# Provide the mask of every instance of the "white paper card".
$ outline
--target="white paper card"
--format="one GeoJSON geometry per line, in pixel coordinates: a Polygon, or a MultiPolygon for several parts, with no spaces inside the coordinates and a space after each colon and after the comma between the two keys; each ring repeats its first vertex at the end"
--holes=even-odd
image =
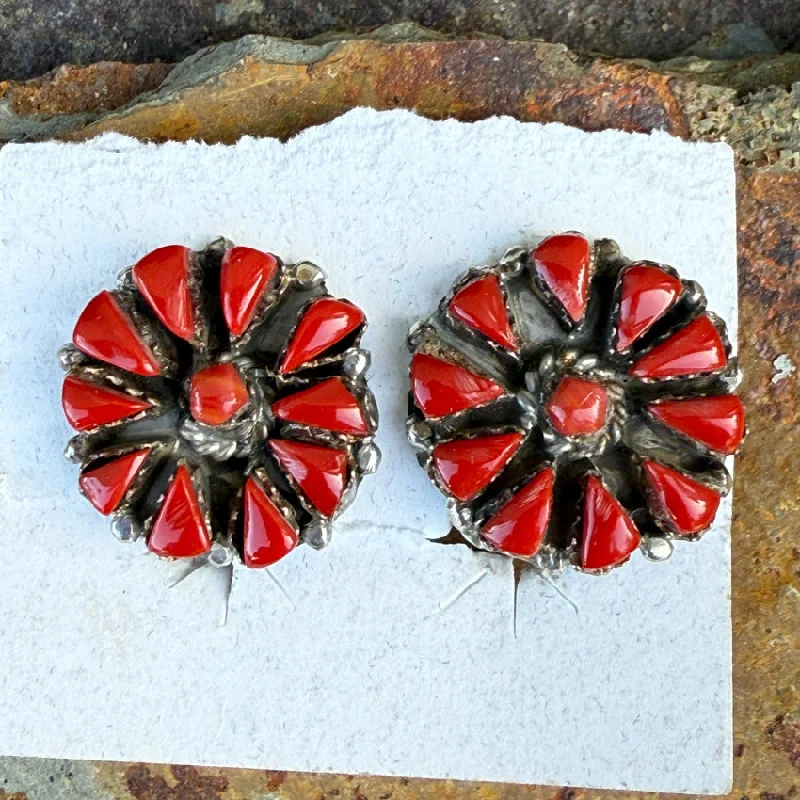
{"type": "Polygon", "coordinates": [[[566,228],[615,238],[629,257],[665,261],[704,285],[711,309],[726,318],[736,339],[735,187],[731,150],[722,144],[688,144],[665,135],[589,134],[558,125],[522,124],[507,118],[469,124],[427,121],[408,113],[358,110],[288,141],[243,139],[237,146],[151,145],[112,135],[84,144],[8,145],[0,154],[0,370],[0,655],[0,753],[14,755],[149,761],[709,793],[727,792],[731,778],[730,498],[723,503],[715,528],[697,545],[679,545],[670,563],[653,565],[636,552],[629,565],[602,579],[568,573],[553,587],[529,574],[520,587],[514,638],[512,573],[506,560],[425,541],[448,532],[443,498],[429,485],[404,437],[408,357],[404,337],[409,324],[430,312],[463,268],[497,259],[505,249],[566,228]],[[380,406],[383,463],[338,525],[332,545],[322,553],[300,548],[267,573],[236,569],[226,625],[219,626],[225,588],[210,567],[168,589],[169,567],[139,547],[116,543],[103,519],[77,494],[77,469],[61,457],[70,432],[60,410],[61,374],[54,355],[92,294],[114,285],[117,273],[153,247],[178,242],[199,248],[217,235],[277,253],[286,261],[309,259],[325,267],[332,292],[362,305],[370,319],[364,345],[373,352],[371,385],[380,406]]]}

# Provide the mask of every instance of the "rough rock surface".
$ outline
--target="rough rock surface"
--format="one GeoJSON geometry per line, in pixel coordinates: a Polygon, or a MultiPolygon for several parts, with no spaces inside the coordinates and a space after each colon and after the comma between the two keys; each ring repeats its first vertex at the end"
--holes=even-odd
{"type": "Polygon", "coordinates": [[[463,36],[476,31],[509,39],[541,38],[565,43],[570,47],[628,57],[665,58],[679,54],[700,37],[704,37],[703,52],[717,58],[737,57],[745,52],[761,52],[773,45],[782,50],[800,46],[797,0],[543,0],[324,0],[168,0],[0,0],[0,74],[16,78],[35,76],[66,62],[86,64],[102,60],[177,61],[203,46],[253,33],[305,38],[332,31],[365,29],[410,20],[445,33],[463,36]]]}
{"type": "MultiPolygon", "coordinates": [[[[170,71],[162,65],[136,68],[112,65],[65,69],[33,82],[1,84],[0,139],[60,136],[79,140],[110,129],[155,140],[196,138],[228,142],[246,134],[287,137],[306,127],[328,120],[359,104],[378,108],[407,107],[433,118],[455,117],[470,120],[501,113],[543,122],[557,120],[587,129],[664,130],[688,139],[725,139],[734,147],[738,162],[740,322],[739,342],[750,433],[737,466],[733,547],[735,787],[728,800],[782,800],[796,795],[800,780],[800,658],[798,654],[800,607],[800,336],[800,89],[797,56],[770,57],[723,64],[697,59],[658,65],[578,55],[559,45],[479,39],[445,42],[412,27],[384,29],[380,37],[312,45],[252,36],[198,53],[170,71]]],[[[353,798],[359,800],[569,798],[575,800],[626,795],[581,790],[145,765],[98,764],[0,759],[0,798],[120,798],[140,800],[239,800],[260,798],[353,798]]]]}
{"type": "Polygon", "coordinates": [[[608,128],[645,131],[660,128],[680,137],[729,141],[743,164],[800,166],[800,54],[719,62],[691,57],[658,64],[576,54],[559,44],[481,39],[449,41],[411,24],[382,28],[369,37],[310,44],[253,35],[202,50],[174,67],[158,63],[136,67],[117,63],[62,68],[29,82],[0,82],[0,141],[51,137],[86,138],[108,130],[156,140],[200,138],[210,142],[232,142],[244,133],[287,138],[308,126],[329,121],[357,104],[383,108],[406,107],[433,118],[476,119],[494,114],[509,114],[523,120],[556,121],[593,130],[608,128]],[[218,114],[223,102],[227,113],[218,114]]]}

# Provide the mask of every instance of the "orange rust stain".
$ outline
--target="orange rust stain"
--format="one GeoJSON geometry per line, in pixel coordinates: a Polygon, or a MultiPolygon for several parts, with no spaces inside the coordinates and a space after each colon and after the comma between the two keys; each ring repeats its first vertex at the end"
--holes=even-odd
{"type": "Polygon", "coordinates": [[[142,93],[154,90],[159,86],[172,69],[174,65],[157,63],[138,65],[115,62],[100,62],[87,66],[64,65],[45,75],[23,82],[7,81],[0,83],[0,98],[7,98],[11,109],[16,114],[50,116],[60,114],[82,114],[100,112],[117,108],[133,100],[142,93]]]}
{"type": "Polygon", "coordinates": [[[28,795],[24,792],[16,792],[9,794],[2,788],[0,786],[0,800],[28,800],[28,795]]]}

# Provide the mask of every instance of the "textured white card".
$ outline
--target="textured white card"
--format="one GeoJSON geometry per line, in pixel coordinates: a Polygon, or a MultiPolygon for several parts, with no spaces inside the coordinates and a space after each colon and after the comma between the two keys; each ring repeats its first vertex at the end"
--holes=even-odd
{"type": "Polygon", "coordinates": [[[522,124],[507,118],[475,123],[431,122],[404,112],[358,110],[287,142],[246,139],[233,147],[186,144],[147,145],[112,135],[86,144],[8,145],[0,154],[0,598],[0,750],[3,754],[153,761],[711,793],[728,791],[731,771],[730,497],[723,503],[715,527],[698,545],[679,544],[670,563],[653,565],[636,552],[628,566],[602,578],[566,573],[554,588],[531,574],[521,582],[514,638],[512,573],[506,560],[426,541],[448,531],[443,499],[428,483],[405,439],[408,323],[430,313],[460,270],[498,258],[506,248],[564,228],[617,239],[627,256],[668,262],[706,287],[710,308],[726,318],[736,339],[735,186],[731,151],[723,144],[688,144],[664,135],[587,134],[558,125],[522,124]],[[270,571],[235,571],[227,623],[220,627],[225,587],[217,570],[203,569],[175,588],[168,588],[169,567],[137,546],[116,543],[101,517],[77,494],[77,470],[61,456],[70,433],[59,403],[61,376],[55,356],[89,297],[115,283],[117,273],[155,246],[177,242],[199,248],[221,233],[238,243],[274,251],[289,262],[308,258],[326,268],[331,291],[364,307],[371,323],[364,341],[373,354],[371,385],[380,406],[382,467],[365,481],[325,552],[301,547],[270,571]]]}

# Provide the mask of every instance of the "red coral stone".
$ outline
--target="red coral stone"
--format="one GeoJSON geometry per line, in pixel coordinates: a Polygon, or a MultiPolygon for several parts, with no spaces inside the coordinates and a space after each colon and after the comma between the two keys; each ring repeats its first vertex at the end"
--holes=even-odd
{"type": "Polygon", "coordinates": [[[269,442],[269,446],[283,468],[295,481],[307,499],[326,517],[331,517],[339,506],[346,484],[347,470],[347,456],[345,451],[333,448],[302,442],[286,440],[274,440],[269,442]]]}
{"type": "Polygon", "coordinates": [[[608,404],[608,394],[603,386],[595,382],[566,375],[560,382],[547,401],[545,408],[554,428],[563,435],[581,435],[594,433],[601,429],[605,421],[608,404]]]}
{"type": "Polygon", "coordinates": [[[581,566],[588,570],[598,570],[610,568],[624,562],[639,545],[641,537],[635,525],[618,501],[612,496],[597,477],[590,475],[587,480],[584,505],[583,532],[581,551],[581,566]]]}
{"type": "Polygon", "coordinates": [[[735,395],[722,395],[717,396],[670,400],[648,405],[648,411],[653,417],[715,451],[728,455],[734,453],[744,437],[744,407],[742,401],[735,395]]]}
{"type": "Polygon", "coordinates": [[[190,408],[192,416],[195,420],[208,425],[219,425],[227,422],[242,408],[247,404],[249,397],[247,387],[235,366],[229,363],[221,363],[202,369],[192,376],[190,388],[190,408]]]}
{"type": "Polygon", "coordinates": [[[482,537],[507,554],[530,558],[538,551],[546,535],[552,509],[554,473],[549,467],[542,470],[494,514],[482,528],[482,537]]]}
{"type": "Polygon", "coordinates": [[[617,324],[616,347],[617,352],[623,352],[644,333],[672,306],[682,289],[681,281],[658,267],[650,264],[634,264],[625,270],[622,281],[619,310],[617,324]]]}
{"type": "Polygon", "coordinates": [[[244,491],[243,554],[245,566],[254,568],[271,566],[289,553],[296,546],[298,539],[297,532],[287,520],[256,479],[251,476],[247,480],[244,491]]]}
{"type": "Polygon", "coordinates": [[[675,470],[653,461],[644,460],[643,465],[651,490],[649,498],[655,513],[665,519],[674,533],[678,535],[692,535],[704,530],[710,526],[717,512],[721,498],[719,494],[709,487],[675,470]]]}
{"type": "Polygon", "coordinates": [[[111,513],[117,508],[133,482],[139,470],[149,454],[150,450],[146,448],[117,458],[93,469],[84,472],[79,479],[79,485],[83,493],[89,501],[101,514],[106,515],[111,513]]]}
{"type": "Polygon", "coordinates": [[[416,404],[426,417],[436,418],[488,403],[502,396],[505,391],[501,385],[492,380],[473,373],[459,366],[430,355],[416,353],[412,359],[410,372],[413,396],[416,404]]]}
{"type": "Polygon", "coordinates": [[[637,360],[630,370],[631,375],[642,378],[663,378],[685,376],[713,372],[725,367],[728,360],[720,334],[707,314],[702,314],[637,360]]]}
{"type": "Polygon", "coordinates": [[[160,375],[160,366],[149,346],[140,335],[129,318],[121,309],[113,295],[107,291],[103,291],[90,300],[77,322],[73,332],[73,342],[76,347],[91,357],[111,364],[136,374],[149,377],[160,375]]]}
{"type": "Polygon", "coordinates": [[[129,417],[151,408],[151,404],[145,400],[74,377],[68,376],[64,381],[62,389],[62,407],[69,424],[78,431],[84,431],[129,417]]]}
{"type": "Polygon", "coordinates": [[[448,306],[450,314],[468,326],[478,331],[494,342],[510,350],[516,350],[518,346],[517,341],[510,324],[500,283],[496,275],[490,273],[467,284],[454,295],[448,306]]]}
{"type": "Polygon", "coordinates": [[[272,404],[272,412],[278,419],[347,434],[364,435],[368,434],[368,427],[364,412],[358,401],[339,378],[334,377],[314,385],[309,388],[284,397],[272,404]]]}
{"type": "Polygon", "coordinates": [[[365,315],[358,307],[345,300],[323,297],[312,301],[303,316],[284,355],[280,368],[282,374],[291,373],[306,363],[314,359],[358,329],[365,322],[365,315]]]}
{"type": "Polygon", "coordinates": [[[548,237],[539,244],[533,252],[533,260],[538,273],[573,321],[577,323],[581,320],[585,312],[588,297],[589,271],[591,256],[590,244],[584,236],[578,233],[565,233],[548,237]]]}
{"type": "Polygon", "coordinates": [[[223,314],[230,331],[236,337],[241,336],[250,325],[266,287],[278,270],[278,262],[274,255],[246,247],[234,247],[225,252],[221,265],[220,291],[223,314]]]}
{"type": "Polygon", "coordinates": [[[517,451],[523,438],[520,433],[513,432],[470,439],[457,440],[437,445],[432,454],[434,464],[445,486],[459,500],[466,501],[478,494],[501,472],[517,451]]]}
{"type": "Polygon", "coordinates": [[[189,471],[181,464],[178,468],[170,485],[147,540],[147,546],[153,552],[163,557],[182,558],[194,557],[210,551],[212,540],[202,513],[189,471]]]}
{"type": "Polygon", "coordinates": [[[134,282],[161,322],[173,333],[182,339],[190,341],[194,336],[193,302],[189,285],[190,249],[179,245],[172,245],[155,249],[137,262],[132,271],[134,282]]]}

